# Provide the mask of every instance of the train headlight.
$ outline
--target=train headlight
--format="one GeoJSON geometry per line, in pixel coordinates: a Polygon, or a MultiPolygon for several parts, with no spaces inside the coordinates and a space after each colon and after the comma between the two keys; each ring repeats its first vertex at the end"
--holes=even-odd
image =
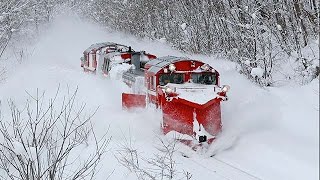
{"type": "Polygon", "coordinates": [[[208,71],[210,68],[211,67],[207,64],[203,64],[200,68],[205,71],[208,71]]]}
{"type": "Polygon", "coordinates": [[[173,91],[170,87],[166,87],[165,89],[165,93],[169,94],[173,92],[173,91]]]}
{"type": "Polygon", "coordinates": [[[222,88],[223,93],[224,92],[228,92],[230,90],[230,86],[228,85],[223,85],[222,88]]]}
{"type": "Polygon", "coordinates": [[[176,68],[174,64],[170,64],[169,67],[169,69],[171,72],[175,71],[176,68]]]}

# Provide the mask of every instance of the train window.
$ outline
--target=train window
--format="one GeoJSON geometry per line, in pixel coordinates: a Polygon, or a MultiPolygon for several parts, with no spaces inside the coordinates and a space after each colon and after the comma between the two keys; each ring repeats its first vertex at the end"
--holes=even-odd
{"type": "Polygon", "coordinates": [[[192,81],[195,83],[200,84],[215,85],[216,83],[216,77],[214,73],[192,73],[191,78],[192,76],[192,81]]]}
{"type": "Polygon", "coordinates": [[[162,86],[168,84],[166,83],[182,84],[184,81],[184,74],[180,73],[172,73],[170,74],[160,74],[159,79],[159,84],[162,86]]]}
{"type": "Polygon", "coordinates": [[[109,71],[110,59],[105,58],[104,60],[103,67],[102,66],[103,71],[108,72],[109,71]]]}

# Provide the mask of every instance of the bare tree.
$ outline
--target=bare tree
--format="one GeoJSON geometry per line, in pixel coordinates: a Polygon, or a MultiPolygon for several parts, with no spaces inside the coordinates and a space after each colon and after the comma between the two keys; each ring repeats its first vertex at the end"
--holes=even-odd
{"type": "MultiPolygon", "coordinates": [[[[4,0],[0,0],[0,58],[2,57],[5,51],[10,45],[16,37],[20,43],[22,37],[30,36],[34,37],[39,31],[39,27],[44,24],[50,22],[52,18],[56,13],[58,9],[57,7],[63,4],[68,4],[69,1],[57,0],[4,0]]],[[[59,11],[63,11],[60,8],[59,11]]]]}
{"type": "Polygon", "coordinates": [[[148,179],[155,180],[163,180],[184,179],[189,180],[193,177],[189,172],[185,171],[179,171],[176,166],[176,160],[175,162],[174,157],[176,150],[176,145],[178,142],[177,140],[171,141],[166,141],[158,137],[161,146],[156,147],[159,153],[153,154],[155,155],[151,158],[140,157],[138,150],[134,148],[131,141],[125,143],[118,152],[117,158],[120,164],[121,164],[136,175],[138,179],[144,180],[148,179]]]}
{"type": "Polygon", "coordinates": [[[5,68],[1,68],[0,66],[0,83],[5,80],[6,76],[5,78],[6,72],[5,68]]]}
{"type": "Polygon", "coordinates": [[[30,95],[31,99],[27,101],[26,105],[21,111],[11,99],[9,102],[11,113],[11,121],[5,119],[0,121],[0,168],[3,172],[0,179],[10,179],[33,180],[48,179],[52,180],[59,179],[93,179],[97,172],[96,168],[106,150],[107,145],[109,141],[105,136],[98,140],[91,125],[90,121],[95,112],[88,116],[84,115],[85,106],[84,104],[76,108],[76,98],[77,90],[68,96],[63,97],[63,100],[59,106],[58,90],[54,98],[49,100],[46,106],[44,94],[39,95],[38,90],[35,96],[30,95]],[[86,150],[89,136],[93,141],[94,150],[85,154],[74,156],[74,152],[86,150]]]}
{"type": "Polygon", "coordinates": [[[5,49],[7,48],[10,41],[12,37],[12,34],[18,30],[21,26],[23,23],[25,19],[23,16],[24,11],[27,7],[28,9],[29,2],[27,1],[11,0],[9,1],[5,1],[7,2],[0,1],[0,26],[1,24],[0,33],[0,58],[3,54],[5,49]]]}

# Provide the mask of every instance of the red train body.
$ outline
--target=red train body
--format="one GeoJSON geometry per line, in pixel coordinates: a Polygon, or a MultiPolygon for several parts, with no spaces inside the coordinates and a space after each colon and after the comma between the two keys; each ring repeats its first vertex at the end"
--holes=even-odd
{"type": "Polygon", "coordinates": [[[160,108],[163,115],[161,127],[165,135],[172,136],[191,146],[206,143],[210,144],[221,130],[221,115],[220,102],[227,99],[226,93],[229,89],[229,86],[220,87],[219,74],[214,68],[200,61],[187,58],[168,56],[149,61],[145,65],[142,73],[138,73],[137,69],[129,71],[123,74],[123,79],[129,86],[133,87],[132,93],[123,93],[122,98],[123,107],[128,108],[145,107],[152,103],[156,108],[160,108]],[[144,80],[145,89],[137,91],[137,86],[142,86],[141,81],[142,77],[144,80]]]}

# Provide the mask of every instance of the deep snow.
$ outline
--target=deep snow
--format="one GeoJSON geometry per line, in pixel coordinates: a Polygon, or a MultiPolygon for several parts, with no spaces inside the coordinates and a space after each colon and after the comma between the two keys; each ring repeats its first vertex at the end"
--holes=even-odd
{"type": "Polygon", "coordinates": [[[214,158],[208,157],[208,153],[196,153],[183,146],[178,150],[190,155],[190,159],[183,157],[177,153],[175,157],[178,169],[188,171],[193,175],[192,179],[278,179],[319,180],[319,84],[318,79],[305,86],[289,85],[262,89],[251,82],[236,72],[234,64],[217,58],[200,55],[186,55],[173,49],[161,42],[137,39],[129,35],[117,32],[112,32],[92,24],[86,23],[75,17],[66,16],[56,20],[47,32],[41,35],[38,43],[28,49],[34,53],[20,64],[7,64],[8,76],[6,80],[0,84],[0,100],[2,101],[3,117],[10,116],[5,101],[10,98],[14,99],[16,103],[22,106],[28,96],[26,92],[35,93],[37,88],[45,90],[47,97],[52,97],[60,84],[62,94],[66,92],[68,86],[72,89],[79,87],[78,102],[86,102],[88,113],[99,106],[99,110],[93,119],[95,130],[98,136],[102,136],[110,127],[108,134],[112,139],[109,146],[110,150],[103,159],[103,166],[96,179],[104,179],[111,173],[110,179],[137,179],[135,175],[119,164],[115,157],[119,148],[129,140],[138,151],[141,156],[148,157],[157,152],[154,144],[159,144],[157,137],[161,137],[159,123],[161,116],[157,111],[150,109],[133,112],[127,112],[121,109],[121,92],[125,88],[119,81],[106,78],[99,75],[84,73],[80,67],[80,58],[84,49],[94,43],[108,41],[130,45],[136,50],[144,50],[158,56],[170,55],[181,56],[187,56],[210,63],[221,75],[221,83],[230,85],[229,101],[222,103],[223,132],[217,142],[209,148],[209,152],[219,152],[214,158]],[[221,147],[225,147],[225,151],[220,151],[221,147]],[[226,165],[225,163],[231,164],[234,168],[226,165]]]}

